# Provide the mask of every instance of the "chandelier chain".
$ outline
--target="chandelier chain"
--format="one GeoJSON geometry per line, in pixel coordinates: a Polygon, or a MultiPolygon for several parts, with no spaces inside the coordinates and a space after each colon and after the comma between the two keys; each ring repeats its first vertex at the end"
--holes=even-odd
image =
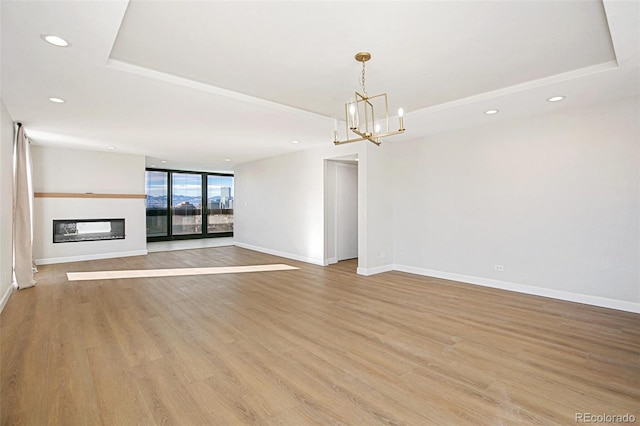
{"type": "Polygon", "coordinates": [[[361,81],[361,85],[363,93],[364,96],[367,97],[367,94],[365,86],[365,66],[366,62],[364,61],[362,61],[362,66],[361,81]]]}

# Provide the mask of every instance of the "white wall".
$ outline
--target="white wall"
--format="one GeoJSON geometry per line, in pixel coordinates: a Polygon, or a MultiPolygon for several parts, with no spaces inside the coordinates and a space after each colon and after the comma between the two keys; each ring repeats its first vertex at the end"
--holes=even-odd
{"type": "Polygon", "coordinates": [[[392,165],[392,147],[395,142],[391,138],[382,142],[382,146],[377,146],[368,142],[364,145],[365,152],[359,163],[360,177],[363,184],[359,186],[360,195],[364,200],[364,211],[360,217],[364,217],[364,234],[360,239],[364,244],[368,255],[366,259],[359,261],[358,274],[367,275],[393,270],[393,199],[394,195],[392,165]]]}
{"type": "Polygon", "coordinates": [[[337,162],[332,160],[326,160],[325,165],[324,196],[324,205],[325,209],[324,222],[324,239],[326,264],[333,264],[338,262],[337,245],[337,206],[338,190],[337,185],[338,181],[337,170],[337,162]]]}
{"type": "Polygon", "coordinates": [[[397,269],[621,309],[640,311],[640,155],[639,98],[629,98],[614,103],[478,127],[393,145],[394,262],[397,269]],[[504,272],[496,272],[493,265],[504,265],[504,272]]]}
{"type": "MultiPolygon", "coordinates": [[[[146,254],[145,199],[53,198],[34,198],[34,255],[37,263],[42,264],[146,254]],[[63,243],[53,244],[52,239],[52,220],[57,219],[101,219],[104,218],[125,218],[125,240],[117,240],[63,243]]],[[[32,145],[34,192],[77,193],[145,194],[145,161],[144,156],[63,149],[32,145]]]]}
{"type": "Polygon", "coordinates": [[[12,211],[13,189],[13,121],[4,103],[0,98],[0,194],[2,201],[0,204],[0,312],[6,302],[10,294],[13,279],[12,266],[13,253],[12,243],[13,216],[12,211]]]}
{"type": "Polygon", "coordinates": [[[336,147],[328,143],[327,147],[296,152],[280,156],[238,165],[235,169],[234,237],[236,245],[316,264],[326,264],[324,215],[325,217],[325,160],[363,152],[363,144],[353,144],[336,147]]]}

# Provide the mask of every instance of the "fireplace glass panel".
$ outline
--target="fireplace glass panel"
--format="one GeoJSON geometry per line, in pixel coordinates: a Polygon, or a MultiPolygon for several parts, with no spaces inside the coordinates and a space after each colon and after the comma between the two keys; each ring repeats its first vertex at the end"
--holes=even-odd
{"type": "Polygon", "coordinates": [[[68,220],[53,220],[53,243],[108,240],[121,239],[125,238],[125,219],[72,219],[68,220]]]}

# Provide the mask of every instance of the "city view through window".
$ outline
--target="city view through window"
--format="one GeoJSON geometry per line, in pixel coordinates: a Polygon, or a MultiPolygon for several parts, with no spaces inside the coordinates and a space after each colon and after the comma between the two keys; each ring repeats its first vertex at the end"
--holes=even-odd
{"type": "Polygon", "coordinates": [[[146,171],[146,189],[147,237],[164,237],[169,238],[174,236],[195,235],[212,236],[218,234],[226,234],[233,232],[233,176],[202,173],[157,171],[150,170],[146,171]]]}

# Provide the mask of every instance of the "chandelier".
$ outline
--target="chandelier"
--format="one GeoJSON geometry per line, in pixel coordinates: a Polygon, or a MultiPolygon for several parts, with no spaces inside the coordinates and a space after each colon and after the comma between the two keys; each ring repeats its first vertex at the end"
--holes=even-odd
{"type": "Polygon", "coordinates": [[[354,97],[349,99],[345,106],[345,118],[347,139],[340,140],[338,128],[338,121],[335,117],[333,120],[334,130],[334,144],[337,145],[360,141],[367,140],[379,146],[383,140],[381,138],[404,133],[405,131],[403,120],[403,108],[398,109],[399,126],[398,130],[389,131],[389,117],[387,95],[386,93],[379,94],[374,96],[368,96],[365,85],[365,63],[371,59],[371,54],[368,52],[360,52],[355,55],[355,60],[362,63],[362,69],[360,83],[362,93],[356,92],[354,97]],[[353,138],[349,139],[350,132],[358,136],[353,138]]]}

